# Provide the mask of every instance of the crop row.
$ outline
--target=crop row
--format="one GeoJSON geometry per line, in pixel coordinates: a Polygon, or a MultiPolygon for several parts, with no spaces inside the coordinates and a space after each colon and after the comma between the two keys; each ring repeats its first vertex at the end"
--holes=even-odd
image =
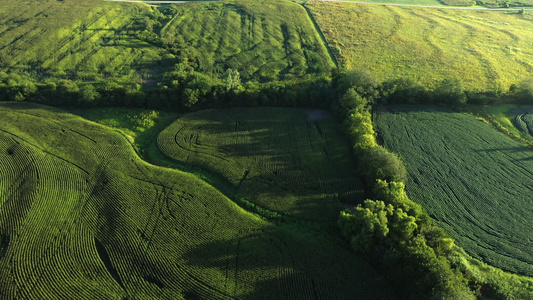
{"type": "Polygon", "coordinates": [[[253,2],[236,1],[230,4],[219,4],[211,3],[200,7],[196,4],[179,6],[179,14],[162,30],[161,35],[167,44],[187,50],[190,59],[197,59],[200,71],[218,71],[228,68],[239,70],[242,77],[247,78],[251,77],[276,79],[288,76],[299,76],[309,73],[315,73],[329,70],[333,66],[326,49],[322,44],[311,23],[302,7],[287,2],[269,3],[263,1],[253,2]],[[283,18],[276,11],[283,11],[283,18]]]}
{"type": "Polygon", "coordinates": [[[516,116],[514,124],[523,134],[528,135],[533,135],[533,114],[526,113],[528,114],[521,114],[516,116]]]}
{"type": "Polygon", "coordinates": [[[0,252],[0,288],[4,296],[20,299],[38,299],[43,298],[68,299],[75,295],[79,299],[137,297],[160,298],[175,298],[182,295],[222,299],[240,298],[269,299],[270,295],[286,295],[288,299],[312,296],[327,299],[351,299],[353,295],[372,293],[378,298],[390,298],[390,289],[368,265],[335,244],[319,238],[304,239],[245,212],[215,189],[191,175],[178,171],[155,167],[140,160],[123,137],[112,131],[64,113],[47,109],[40,105],[2,103],[0,113],[3,122],[0,126],[0,158],[10,166],[0,165],[0,252]],[[361,286],[356,283],[367,281],[368,285],[361,286]],[[353,268],[362,271],[356,275],[353,268]]]}
{"type": "Polygon", "coordinates": [[[164,153],[173,158],[192,164],[199,165],[225,177],[238,189],[240,195],[262,206],[279,212],[304,215],[309,218],[329,218],[338,212],[338,200],[355,202],[359,201],[361,189],[354,171],[346,162],[350,157],[344,146],[336,124],[328,117],[318,121],[307,120],[305,110],[247,109],[231,109],[226,111],[218,110],[197,113],[184,116],[162,132],[158,139],[159,146],[164,153]],[[299,210],[306,206],[305,214],[299,210]]]}
{"type": "MultiPolygon", "coordinates": [[[[48,2],[49,5],[29,6],[14,19],[21,20],[18,24],[8,17],[2,19],[4,24],[0,24],[0,48],[4,50],[0,59],[0,63],[14,71],[26,71],[32,74],[38,72],[38,76],[50,75],[61,76],[75,71],[79,78],[92,80],[102,77],[125,77],[131,79],[139,76],[133,69],[140,68],[142,57],[147,53],[140,48],[146,45],[128,32],[135,27],[135,20],[142,11],[138,5],[114,4],[105,5],[98,1],[89,1],[82,3],[58,3],[48,2]]],[[[19,12],[20,2],[2,5],[7,12],[19,12]]],[[[161,49],[154,47],[150,51],[152,58],[165,52],[161,49]]],[[[150,9],[143,6],[144,10],[150,9]]]]}
{"type": "Polygon", "coordinates": [[[531,214],[529,196],[533,178],[531,153],[530,149],[497,131],[490,126],[471,117],[446,111],[397,109],[402,113],[383,113],[378,115],[376,119],[377,128],[387,148],[400,154],[406,164],[411,182],[408,186],[407,191],[411,199],[422,204],[435,219],[456,239],[458,244],[474,256],[505,270],[531,275],[531,251],[527,229],[531,214]]]}

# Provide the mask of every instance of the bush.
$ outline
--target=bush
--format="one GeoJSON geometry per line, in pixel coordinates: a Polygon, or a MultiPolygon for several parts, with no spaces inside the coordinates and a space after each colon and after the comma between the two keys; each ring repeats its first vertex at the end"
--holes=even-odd
{"type": "Polygon", "coordinates": [[[367,183],[372,185],[379,179],[388,181],[405,182],[407,181],[407,171],[402,161],[397,155],[378,145],[379,146],[368,147],[360,159],[360,171],[367,183]]]}

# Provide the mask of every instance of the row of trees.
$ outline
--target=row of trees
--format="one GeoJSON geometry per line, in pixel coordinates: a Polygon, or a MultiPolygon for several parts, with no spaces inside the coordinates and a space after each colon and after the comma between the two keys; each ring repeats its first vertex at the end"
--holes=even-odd
{"type": "MultiPolygon", "coordinates": [[[[403,298],[412,299],[473,299],[474,295],[468,287],[467,281],[459,271],[453,268],[447,257],[451,252],[454,244],[444,231],[435,225],[419,205],[408,199],[404,189],[407,178],[407,172],[400,158],[377,144],[371,116],[371,104],[383,102],[387,91],[363,74],[357,73],[342,79],[338,86],[342,88],[349,84],[354,85],[347,88],[336,107],[344,119],[344,126],[351,140],[354,152],[359,164],[359,169],[369,190],[368,196],[372,198],[357,206],[354,211],[346,210],[340,213],[338,224],[342,234],[349,242],[354,251],[366,255],[375,266],[383,272],[403,298]]],[[[387,97],[401,90],[390,89],[387,97]]]]}
{"type": "Polygon", "coordinates": [[[221,76],[215,76],[185,69],[179,63],[175,70],[165,73],[160,81],[153,85],[143,86],[137,83],[129,84],[123,84],[111,81],[107,82],[89,83],[63,79],[50,80],[46,83],[36,83],[27,77],[0,72],[0,101],[27,101],[56,106],[77,107],[123,106],[130,107],[142,107],[171,110],[183,112],[205,108],[232,106],[269,106],[318,107],[328,108],[333,98],[331,91],[331,80],[326,76],[311,76],[291,81],[275,81],[264,83],[253,81],[241,83],[238,71],[229,69],[221,76]]]}
{"type": "Polygon", "coordinates": [[[292,80],[261,82],[251,80],[243,82],[238,71],[229,69],[221,74],[214,74],[197,72],[188,62],[176,63],[172,70],[165,72],[157,82],[152,81],[148,84],[115,82],[111,80],[104,82],[85,82],[73,80],[48,78],[46,83],[35,82],[31,77],[12,73],[0,72],[0,101],[27,101],[58,106],[83,107],[116,106],[142,107],[173,110],[182,112],[207,108],[230,106],[279,106],[332,108],[342,114],[348,126],[354,130],[350,134],[356,145],[362,148],[374,146],[372,137],[375,133],[366,125],[371,124],[370,104],[410,104],[441,105],[449,107],[460,107],[465,104],[533,103],[533,79],[513,86],[507,91],[478,92],[466,91],[459,80],[451,79],[444,80],[431,89],[419,85],[407,79],[401,79],[379,82],[363,73],[310,75],[292,80]]]}

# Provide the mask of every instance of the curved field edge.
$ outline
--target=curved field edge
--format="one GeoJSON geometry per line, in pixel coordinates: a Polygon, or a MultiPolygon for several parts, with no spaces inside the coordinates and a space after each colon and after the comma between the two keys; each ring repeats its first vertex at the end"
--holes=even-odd
{"type": "Polygon", "coordinates": [[[75,296],[80,299],[99,298],[119,299],[127,297],[170,298],[194,297],[223,299],[236,297],[253,299],[292,298],[352,299],[354,295],[364,298],[392,299],[395,295],[374,270],[342,246],[343,242],[335,238],[273,225],[244,211],[212,187],[185,173],[153,166],[140,160],[124,137],[113,131],[56,109],[37,105],[2,102],[0,113],[7,122],[0,124],[0,157],[2,161],[0,188],[0,289],[7,298],[27,299],[75,296]]]}
{"type": "Polygon", "coordinates": [[[437,109],[411,108],[390,108],[390,112],[384,112],[376,114],[376,126],[385,146],[402,157],[408,169],[410,181],[406,189],[411,199],[423,205],[432,217],[457,240],[457,244],[473,256],[499,268],[531,276],[531,248],[529,242],[531,238],[528,226],[532,213],[528,206],[527,196],[530,191],[532,177],[529,171],[531,149],[511,139],[490,126],[470,116],[437,109]]]}
{"type": "Polygon", "coordinates": [[[359,203],[363,195],[363,188],[357,173],[354,169],[354,163],[337,121],[328,113],[322,110],[279,108],[232,108],[230,109],[208,110],[183,115],[158,135],[158,145],[164,154],[181,162],[199,166],[224,178],[237,190],[237,197],[242,197],[260,206],[279,213],[306,219],[323,220],[335,220],[341,208],[340,202],[359,203]]]}

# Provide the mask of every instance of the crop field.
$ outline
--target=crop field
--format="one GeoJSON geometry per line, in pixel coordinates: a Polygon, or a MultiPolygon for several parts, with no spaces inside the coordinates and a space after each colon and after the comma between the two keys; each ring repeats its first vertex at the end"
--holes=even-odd
{"type": "Polygon", "coordinates": [[[33,2],[19,1],[1,1],[0,6],[0,67],[10,72],[26,73],[44,81],[51,76],[72,79],[80,79],[90,81],[111,78],[121,79],[127,81],[139,82],[160,63],[173,58],[165,49],[156,48],[136,38],[137,19],[151,14],[150,6],[135,4],[111,3],[100,1],[53,1],[49,0],[33,2]]]}
{"type": "Polygon", "coordinates": [[[191,175],[180,171],[153,166],[140,160],[124,137],[112,130],[59,110],[43,106],[17,103],[0,103],[0,267],[0,298],[7,299],[107,299],[310,299],[351,299],[355,298],[394,299],[394,292],[369,265],[343,247],[341,241],[323,234],[295,230],[274,225],[243,210],[211,186],[191,175]]]}
{"type": "Polygon", "coordinates": [[[264,208],[288,215],[317,220],[336,220],[340,209],[340,202],[357,203],[361,201],[363,191],[362,184],[354,169],[354,163],[340,129],[340,124],[329,114],[320,110],[290,109],[283,108],[233,108],[222,110],[207,110],[185,115],[161,132],[158,138],[158,145],[164,154],[179,161],[200,166],[225,178],[237,189],[238,195],[264,208]]]}
{"type": "Polygon", "coordinates": [[[533,138],[533,110],[530,106],[527,109],[517,112],[514,118],[514,124],[519,131],[524,135],[530,138],[533,138]]]}
{"type": "Polygon", "coordinates": [[[527,14],[521,15],[516,12],[474,11],[428,8],[421,8],[313,1],[307,4],[341,65],[345,64],[348,69],[360,69],[367,70],[379,80],[406,78],[427,86],[434,86],[445,78],[456,78],[461,80],[464,87],[471,90],[492,91],[507,90],[511,84],[520,82],[529,78],[533,68],[533,23],[527,14]]]}
{"type": "Polygon", "coordinates": [[[331,71],[335,66],[314,25],[303,7],[295,3],[287,1],[244,1],[238,0],[219,3],[198,4],[194,3],[176,6],[178,13],[161,31],[160,35],[166,43],[186,52],[187,57],[197,62],[197,69],[204,72],[221,72],[228,68],[238,70],[243,78],[253,78],[262,80],[283,79],[302,76],[309,73],[322,73],[331,71]]]}
{"type": "Polygon", "coordinates": [[[533,276],[533,255],[531,226],[533,218],[533,209],[531,209],[531,195],[533,188],[533,151],[527,147],[495,129],[490,125],[470,116],[437,109],[393,107],[376,115],[376,126],[384,145],[401,156],[405,162],[409,175],[407,190],[409,197],[422,205],[437,222],[470,254],[498,268],[530,276],[533,276]]]}

